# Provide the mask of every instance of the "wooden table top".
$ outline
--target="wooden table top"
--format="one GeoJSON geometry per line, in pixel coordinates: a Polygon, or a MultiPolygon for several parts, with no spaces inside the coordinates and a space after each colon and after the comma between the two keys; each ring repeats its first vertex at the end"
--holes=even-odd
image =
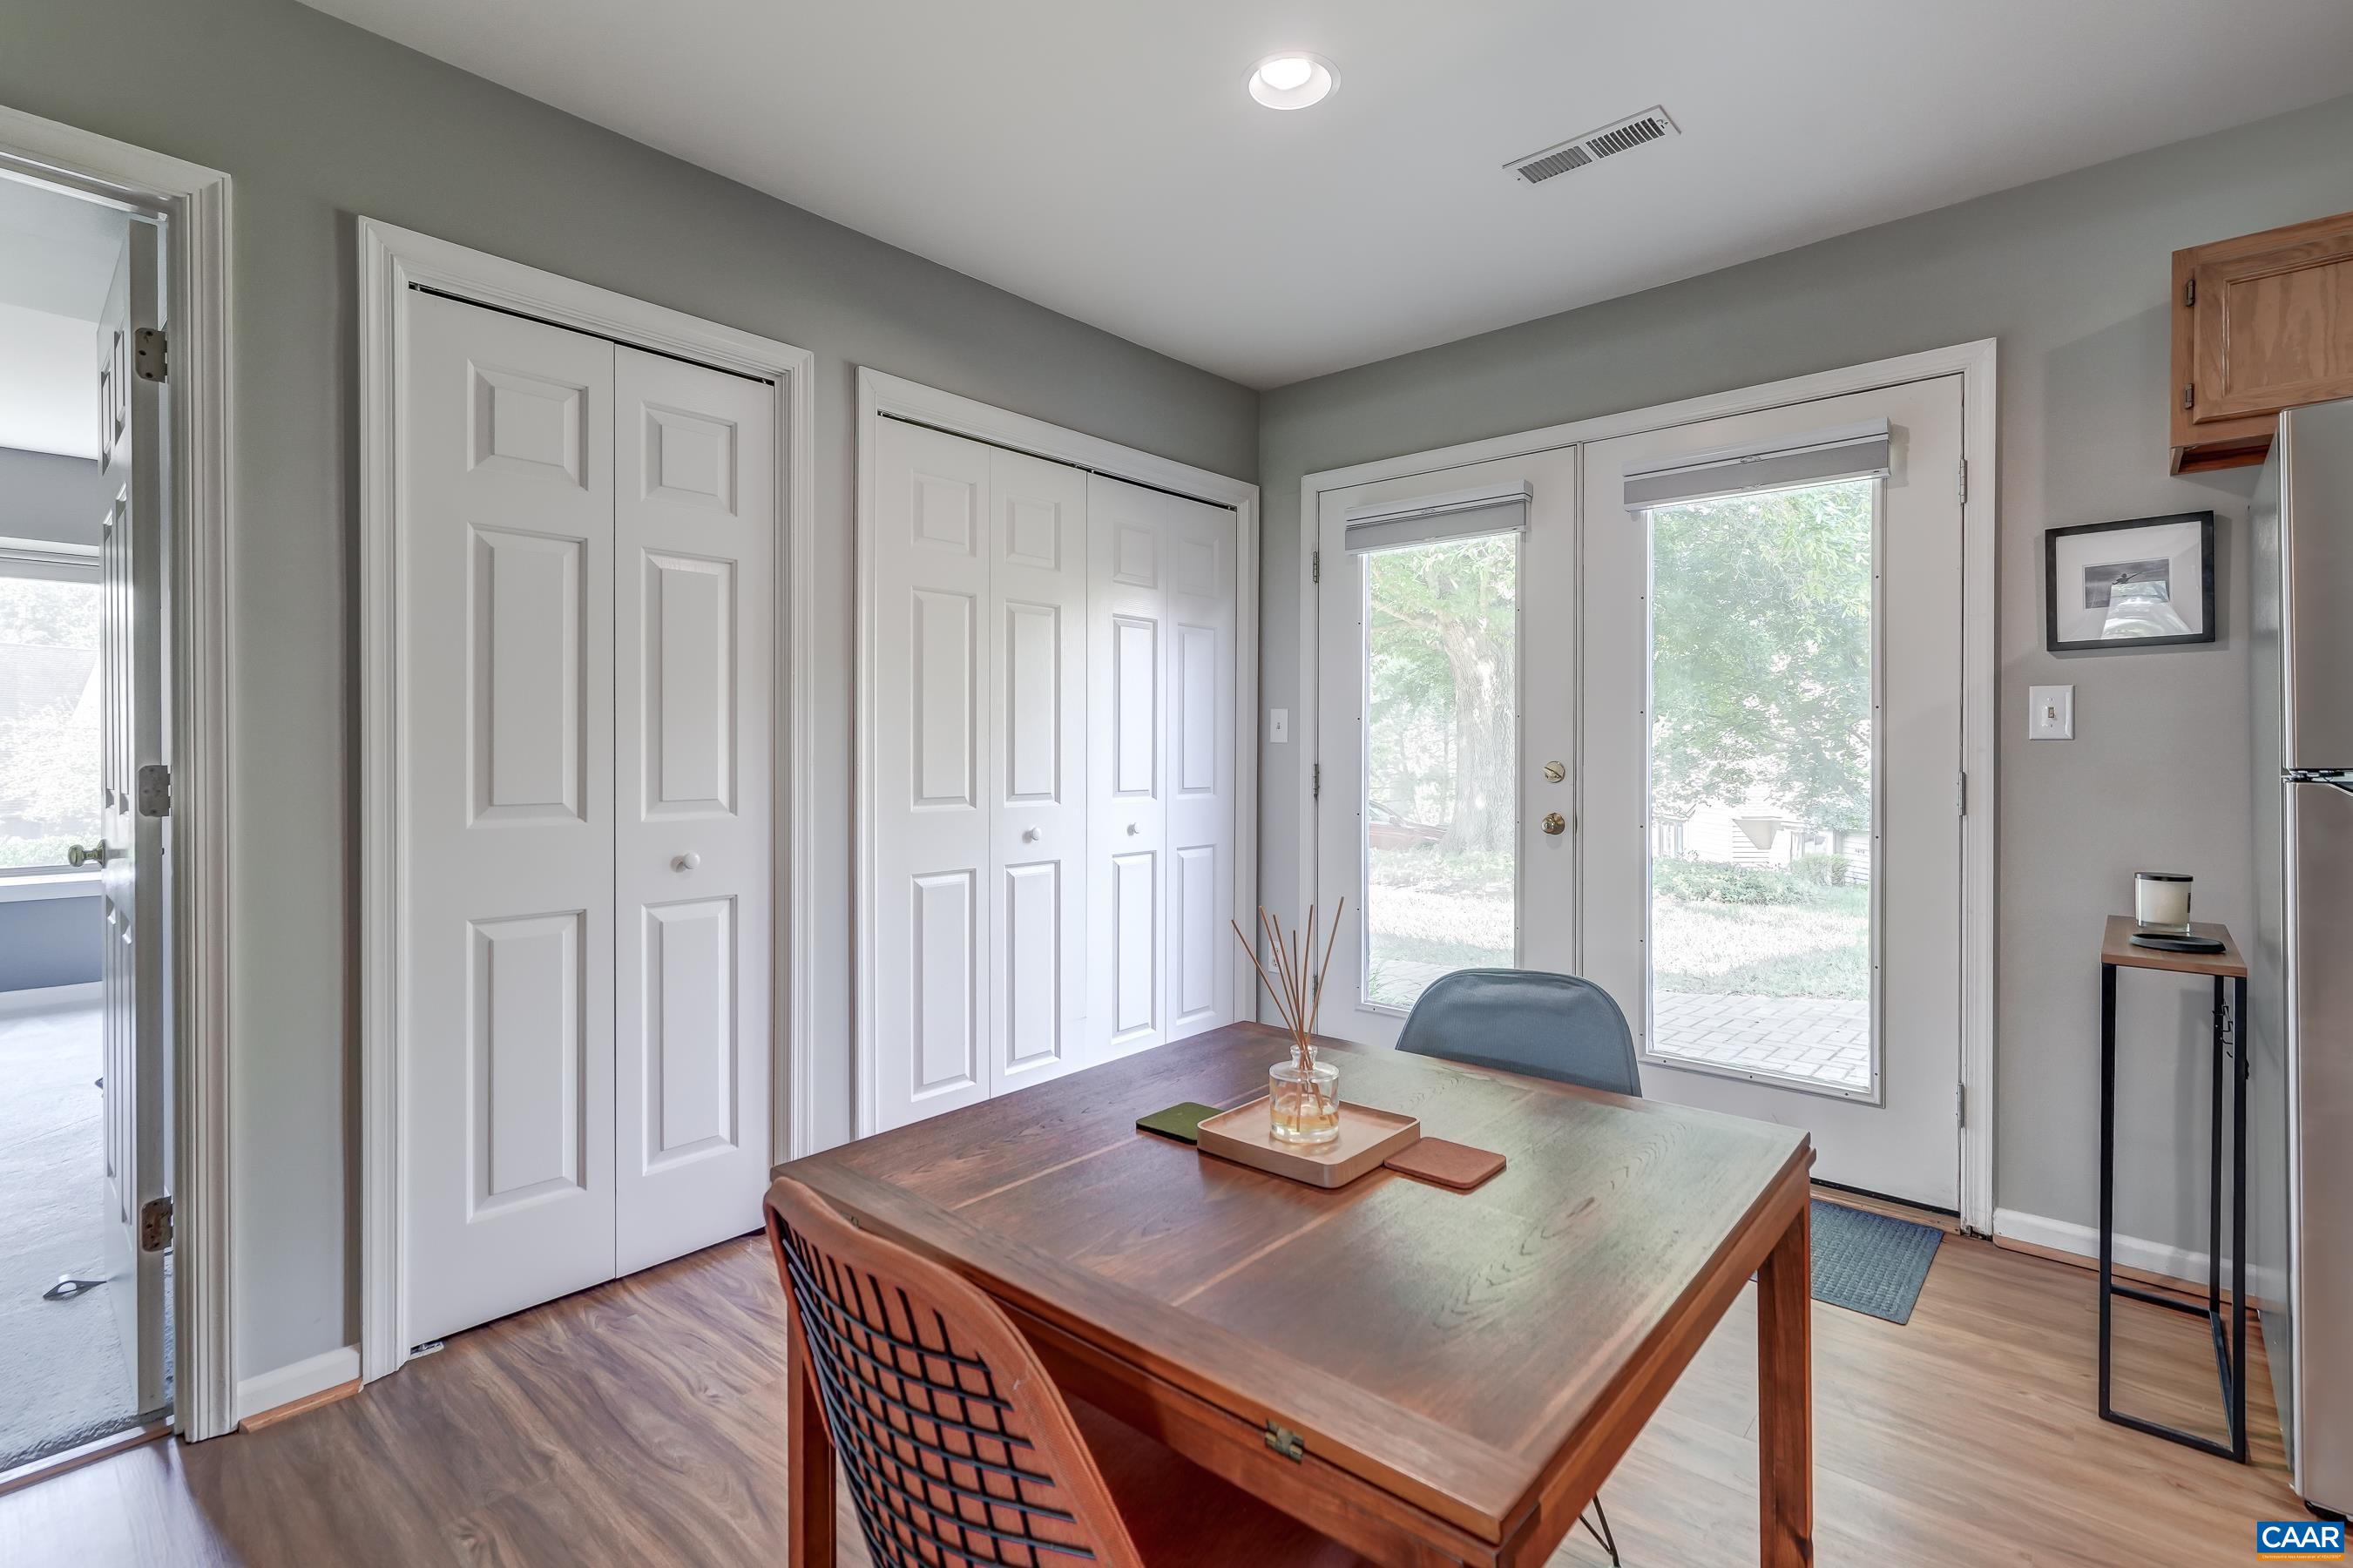
{"type": "Polygon", "coordinates": [[[2192,922],[2192,935],[2219,939],[2223,944],[2222,952],[2212,953],[2182,952],[2133,946],[2129,939],[2139,928],[2134,916],[2112,914],[2105,922],[2100,961],[2105,964],[2151,969],[2200,975],[2245,978],[2250,972],[2227,928],[2218,923],[2192,922]]]}
{"type": "Polygon", "coordinates": [[[1324,1458],[1490,1542],[1525,1525],[1540,1489],[1576,1456],[1600,1418],[1640,1421],[1695,1347],[1776,1233],[1802,1208],[1811,1143],[1801,1131],[1329,1041],[1344,1099],[1420,1118],[1425,1133],[1505,1153],[1507,1170],[1467,1194],[1379,1170],[1342,1189],[1323,1191],[1209,1156],[1134,1127],[1136,1117],[1188,1099],[1229,1108],[1261,1095],[1288,1041],[1279,1030],[1243,1023],[781,1166],[865,1224],[954,1266],[1002,1300],[1252,1424],[1280,1421],[1324,1458]]]}

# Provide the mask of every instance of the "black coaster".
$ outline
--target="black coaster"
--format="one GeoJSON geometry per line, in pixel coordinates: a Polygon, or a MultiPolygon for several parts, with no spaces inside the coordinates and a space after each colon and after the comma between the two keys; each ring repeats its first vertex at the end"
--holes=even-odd
{"type": "Polygon", "coordinates": [[[2224,952],[2224,943],[2217,939],[2190,935],[2174,935],[2157,933],[2136,933],[2129,938],[2130,944],[2148,949],[2188,953],[2211,954],[2224,952]]]}

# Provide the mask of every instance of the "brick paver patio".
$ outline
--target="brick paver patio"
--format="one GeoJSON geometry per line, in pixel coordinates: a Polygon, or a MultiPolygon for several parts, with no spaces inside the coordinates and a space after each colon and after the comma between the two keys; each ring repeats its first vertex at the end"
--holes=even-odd
{"type": "Polygon", "coordinates": [[[1656,996],[1653,1051],[1744,1071],[1767,1073],[1861,1089],[1870,1085],[1870,1017],[1867,999],[1827,999],[1659,993],[1656,996]]]}

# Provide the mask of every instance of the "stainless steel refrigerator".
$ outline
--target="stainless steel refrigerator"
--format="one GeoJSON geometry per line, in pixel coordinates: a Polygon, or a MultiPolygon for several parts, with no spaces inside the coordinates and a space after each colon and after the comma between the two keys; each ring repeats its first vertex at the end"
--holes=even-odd
{"type": "Polygon", "coordinates": [[[2264,1345],[2298,1491],[2308,1502],[2333,1512],[2353,1507],[2353,400],[2286,412],[2251,507],[2252,715],[2254,762],[2256,925],[2250,958],[2250,1290],[2262,1308],[2264,1345]]]}

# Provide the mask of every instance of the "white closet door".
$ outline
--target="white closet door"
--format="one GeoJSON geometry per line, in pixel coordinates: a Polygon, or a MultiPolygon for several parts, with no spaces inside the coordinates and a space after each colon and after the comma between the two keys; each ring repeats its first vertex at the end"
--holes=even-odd
{"type": "Polygon", "coordinates": [[[1200,1031],[1231,1017],[1233,807],[1235,518],[1230,510],[1092,474],[1088,482],[1090,595],[1090,1037],[1104,1059],[1200,1031]]]}
{"type": "Polygon", "coordinates": [[[993,642],[988,630],[991,447],[892,419],[879,420],[873,465],[872,618],[870,948],[875,1127],[882,1131],[988,1098],[993,924],[988,913],[994,752],[985,694],[991,691],[993,642]]]}
{"type": "Polygon", "coordinates": [[[770,1169],[771,691],[774,521],[773,386],[623,346],[616,351],[616,876],[615,1132],[617,1269],[624,1274],[756,1228],[770,1169]]]}
{"type": "Polygon", "coordinates": [[[989,1091],[1001,1093],[1060,1075],[1084,1061],[1086,941],[1086,475],[1071,466],[987,447],[989,475],[991,578],[987,616],[998,659],[987,712],[996,745],[988,918],[997,979],[989,1018],[989,1091]]]}
{"type": "Polygon", "coordinates": [[[613,346],[603,341],[419,292],[406,301],[401,550],[404,928],[397,1006],[406,1051],[403,1126],[408,1331],[420,1342],[609,1278],[615,1270],[613,1150],[613,346]]]}

